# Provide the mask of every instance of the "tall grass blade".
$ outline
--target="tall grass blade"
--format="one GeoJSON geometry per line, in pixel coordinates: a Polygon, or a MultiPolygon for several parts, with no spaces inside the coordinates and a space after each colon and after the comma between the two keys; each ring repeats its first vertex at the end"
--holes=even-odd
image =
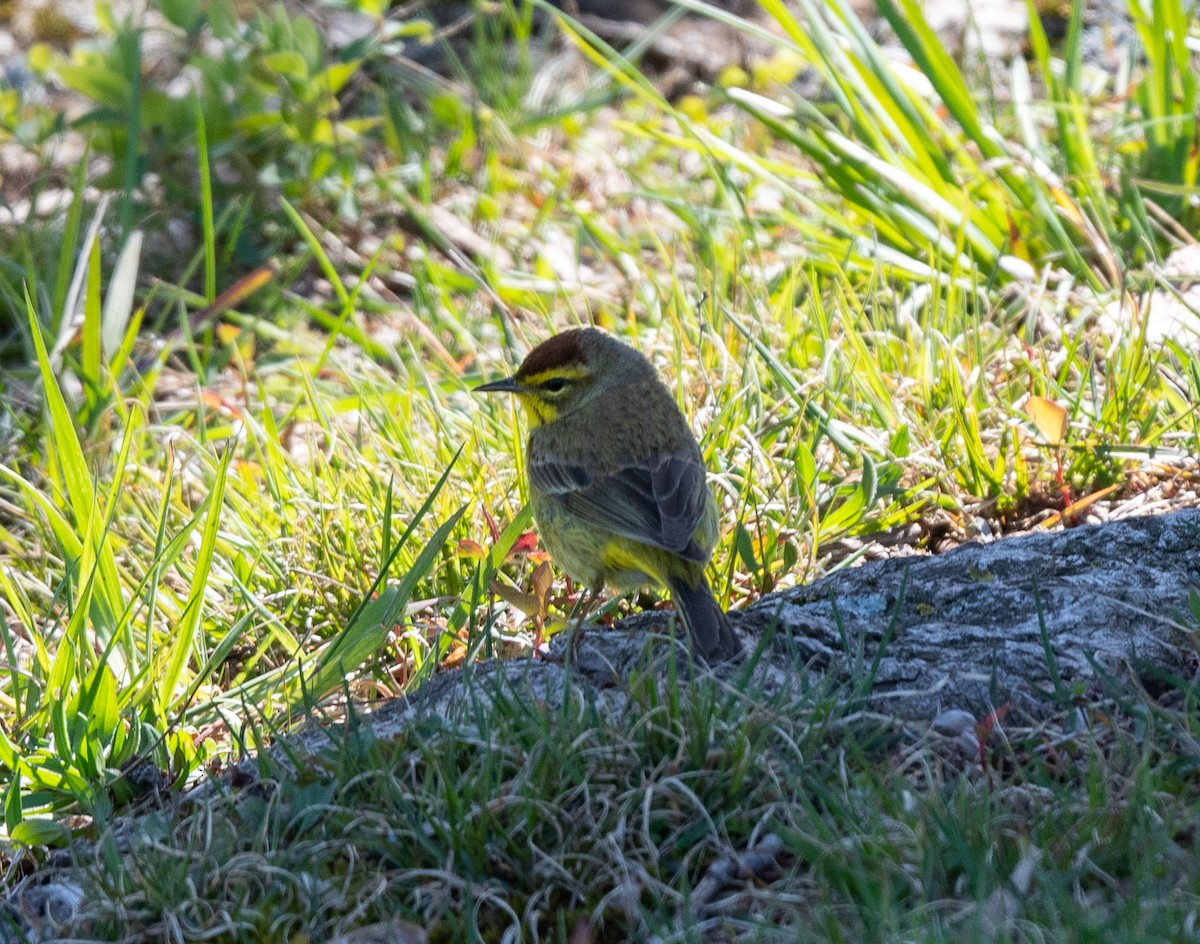
{"type": "Polygon", "coordinates": [[[189,594],[181,617],[175,631],[174,637],[162,675],[157,698],[161,717],[167,715],[176,698],[183,673],[188,661],[196,655],[204,611],[204,603],[220,528],[228,470],[234,451],[230,445],[224,451],[218,464],[216,478],[207,497],[207,517],[201,535],[201,544],[194,567],[189,594]]]}
{"type": "Polygon", "coordinates": [[[61,480],[74,521],[74,528],[90,534],[96,546],[78,545],[79,560],[67,562],[78,566],[79,561],[94,554],[99,576],[92,623],[103,643],[107,644],[124,608],[119,574],[112,548],[105,533],[96,533],[93,529],[98,513],[95,493],[86,459],[70,412],[56,380],[31,301],[27,297],[27,310],[53,436],[50,454],[52,465],[62,476],[61,480]]]}

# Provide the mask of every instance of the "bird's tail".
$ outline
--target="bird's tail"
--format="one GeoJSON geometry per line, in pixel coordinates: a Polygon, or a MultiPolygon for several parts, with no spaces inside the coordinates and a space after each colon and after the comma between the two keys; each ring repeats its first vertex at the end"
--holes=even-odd
{"type": "Polygon", "coordinates": [[[702,575],[695,585],[690,584],[685,577],[674,577],[667,581],[677,609],[690,635],[694,652],[710,665],[731,659],[741,654],[742,646],[733,631],[726,615],[720,608],[706,579],[702,575]]]}

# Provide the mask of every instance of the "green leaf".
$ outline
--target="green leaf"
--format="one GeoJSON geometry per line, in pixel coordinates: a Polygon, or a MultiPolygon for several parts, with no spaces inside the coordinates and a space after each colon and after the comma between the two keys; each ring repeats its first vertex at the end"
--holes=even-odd
{"type": "Polygon", "coordinates": [[[875,463],[869,455],[863,454],[863,470],[860,486],[863,496],[864,508],[870,508],[875,501],[877,488],[877,469],[875,463]]]}
{"type": "Polygon", "coordinates": [[[21,823],[24,817],[21,786],[22,780],[19,769],[12,768],[13,775],[5,792],[5,801],[4,806],[6,831],[11,835],[12,831],[21,823]]]}
{"type": "Polygon", "coordinates": [[[360,66],[360,61],[350,61],[342,63],[336,63],[329,66],[313,78],[313,84],[318,86],[324,91],[335,96],[356,73],[360,66]]]}
{"type": "Polygon", "coordinates": [[[796,447],[796,472],[805,492],[811,495],[815,492],[818,474],[814,455],[805,442],[799,442],[796,447]]]}
{"type": "Polygon", "coordinates": [[[100,53],[83,51],[77,46],[69,63],[60,63],[55,69],[56,76],[69,88],[106,107],[122,111],[126,108],[130,95],[130,89],[125,77],[100,53]]]}
{"type": "Polygon", "coordinates": [[[757,574],[762,568],[754,553],[752,536],[740,521],[737,525],[735,544],[740,558],[752,574],[757,574]]]}
{"type": "Polygon", "coordinates": [[[155,0],[155,9],[159,12],[172,24],[189,34],[196,34],[204,22],[206,4],[202,5],[194,0],[155,0]]]}
{"type": "Polygon", "coordinates": [[[105,742],[110,741],[121,720],[117,699],[117,690],[116,681],[111,671],[104,662],[93,668],[80,693],[80,710],[87,719],[89,733],[105,742]]]}
{"type": "Polygon", "coordinates": [[[66,826],[53,820],[42,818],[28,818],[17,824],[10,832],[10,840],[19,845],[34,847],[50,847],[63,848],[69,844],[71,835],[66,826]]]}
{"type": "Polygon", "coordinates": [[[303,56],[296,52],[288,50],[265,54],[260,61],[268,69],[276,74],[292,80],[303,81],[308,77],[308,66],[303,56]]]}
{"type": "Polygon", "coordinates": [[[861,521],[865,507],[865,494],[862,488],[855,488],[842,503],[838,505],[820,519],[820,531],[823,536],[829,536],[853,527],[861,521]]]}

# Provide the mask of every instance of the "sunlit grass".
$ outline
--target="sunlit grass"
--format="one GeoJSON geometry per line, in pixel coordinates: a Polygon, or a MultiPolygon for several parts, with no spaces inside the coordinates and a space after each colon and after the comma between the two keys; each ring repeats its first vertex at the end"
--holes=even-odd
{"type": "MultiPolygon", "coordinates": [[[[571,39],[610,71],[536,109],[515,91],[522,72],[505,76],[489,106],[441,90],[427,113],[418,114],[369,69],[364,80],[384,114],[378,140],[355,136],[333,149],[354,171],[293,188],[271,213],[214,190],[214,155],[198,162],[198,242],[177,273],[153,270],[155,237],[100,252],[115,216],[85,207],[82,176],[61,229],[31,222],[0,266],[0,300],[21,310],[14,343],[34,367],[0,377],[17,433],[0,443],[0,717],[7,834],[27,844],[62,840],[67,830],[43,815],[70,808],[104,819],[134,792],[126,772],[146,758],[184,782],[209,758],[259,746],[322,699],[394,697],[467,660],[529,654],[540,629],[560,627],[573,601],[565,580],[555,575],[544,615],[513,606],[537,593],[523,470],[524,421],[512,401],[472,396],[471,385],[509,373],[535,343],[571,325],[598,323],[648,354],[694,424],[723,513],[712,583],[730,608],[857,562],[877,535],[944,516],[963,539],[980,519],[995,533],[1030,524],[1029,506],[1055,507],[1199,452],[1200,362],[1186,336],[1158,341],[1145,331],[1146,293],[1165,282],[1150,264],[1183,242],[1196,168],[1186,149],[1195,94],[1178,44],[1155,44],[1148,68],[1176,97],[1146,92],[1144,115],[1115,87],[1099,102],[1081,94],[1076,37],[1061,65],[1038,43],[1034,78],[1017,62],[1011,111],[987,113],[903,4],[908,53],[935,73],[919,84],[910,66],[891,64],[842,5],[789,12],[773,4],[786,62],[810,60],[834,86],[830,101],[802,102],[768,72],[674,106],[581,29],[571,39]],[[1065,411],[1063,434],[1049,439],[1026,408],[1033,395],[1065,411]],[[272,247],[274,267],[239,260],[243,243],[272,247]],[[483,238],[463,246],[437,207],[483,238]],[[1121,304],[1140,316],[1105,322],[1121,304]]],[[[822,921],[850,913],[865,927],[877,905],[903,928],[911,901],[887,883],[928,843],[963,852],[959,872],[921,865],[947,895],[969,880],[984,898],[1005,881],[1027,839],[1003,845],[1003,869],[983,868],[993,810],[982,793],[925,794],[914,812],[862,765],[863,782],[916,839],[893,863],[883,853],[821,866],[834,896],[822,921]]],[[[834,847],[852,819],[853,797],[839,797],[838,815],[791,824],[799,855],[834,847]]],[[[225,131],[188,113],[203,144],[225,131]]],[[[1091,784],[1100,818],[1108,783],[1091,784]]],[[[880,832],[864,826],[854,840],[870,846],[880,832]]],[[[516,724],[504,736],[538,739],[516,724]]]]}

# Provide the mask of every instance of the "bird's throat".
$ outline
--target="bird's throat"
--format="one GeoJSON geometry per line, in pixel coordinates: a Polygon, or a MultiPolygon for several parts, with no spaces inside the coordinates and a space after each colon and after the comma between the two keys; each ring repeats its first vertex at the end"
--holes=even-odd
{"type": "Polygon", "coordinates": [[[531,430],[556,420],[559,411],[554,405],[535,395],[522,395],[521,403],[526,413],[531,430]]]}

